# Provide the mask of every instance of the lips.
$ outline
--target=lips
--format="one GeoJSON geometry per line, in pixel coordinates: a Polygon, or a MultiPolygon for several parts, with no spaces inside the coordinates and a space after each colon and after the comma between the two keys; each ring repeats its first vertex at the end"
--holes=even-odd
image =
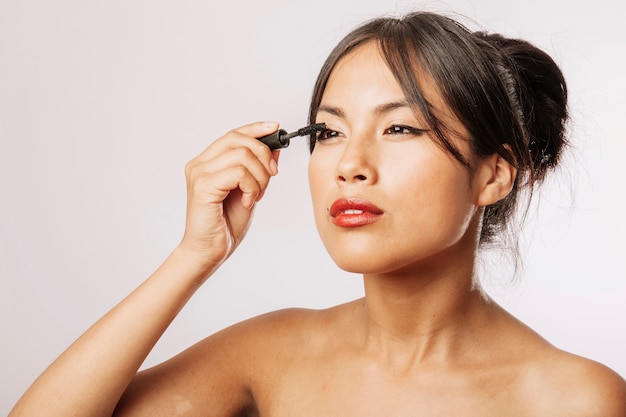
{"type": "Polygon", "coordinates": [[[333,224],[342,227],[356,227],[368,225],[378,220],[383,215],[383,211],[379,208],[365,199],[359,198],[347,198],[335,201],[330,208],[330,214],[333,224]]]}

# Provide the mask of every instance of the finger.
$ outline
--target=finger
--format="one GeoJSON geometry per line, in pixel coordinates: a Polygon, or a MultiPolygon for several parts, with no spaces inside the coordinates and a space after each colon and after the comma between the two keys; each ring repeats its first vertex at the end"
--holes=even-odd
{"type": "Polygon", "coordinates": [[[264,121],[262,122],[257,122],[248,124],[234,129],[234,131],[241,133],[247,136],[257,138],[273,133],[277,131],[279,127],[279,123],[272,121],[264,121]]]}
{"type": "MultiPolygon", "coordinates": [[[[266,168],[247,148],[238,148],[228,152],[218,159],[210,161],[206,161],[196,164],[188,173],[187,179],[190,189],[196,192],[202,192],[202,190],[194,186],[199,178],[205,178],[215,173],[227,172],[238,173],[249,176],[256,182],[257,186],[250,193],[241,188],[242,194],[242,200],[245,207],[249,209],[254,201],[259,201],[262,197],[269,184],[271,174],[267,172],[266,168]],[[242,171],[232,170],[228,170],[239,167],[244,168],[242,171]]],[[[226,198],[228,192],[235,189],[220,189],[218,184],[212,185],[218,188],[218,200],[221,201],[226,198]]],[[[230,185],[235,187],[235,182],[230,185]]],[[[211,187],[210,182],[206,186],[211,187]]]]}
{"type": "Polygon", "coordinates": [[[256,198],[261,192],[261,186],[254,176],[243,166],[232,166],[225,169],[212,173],[204,172],[196,176],[190,185],[191,199],[195,201],[201,205],[208,204],[222,203],[232,191],[238,190],[242,193],[241,202],[244,207],[251,208],[256,198]]]}
{"type": "Polygon", "coordinates": [[[266,145],[255,138],[251,138],[238,132],[231,132],[228,136],[220,139],[221,142],[203,156],[208,160],[212,160],[220,158],[227,152],[238,149],[246,149],[258,159],[266,168],[270,175],[276,175],[278,171],[277,162],[274,152],[266,145]]]}
{"type": "Polygon", "coordinates": [[[191,162],[192,166],[196,162],[206,161],[218,158],[230,150],[244,147],[249,149],[267,168],[269,172],[274,176],[277,172],[277,165],[271,150],[266,145],[259,141],[254,137],[249,136],[237,130],[233,130],[215,141],[211,145],[195,158],[191,162]]]}
{"type": "MultiPolygon", "coordinates": [[[[269,171],[267,167],[247,148],[241,147],[227,151],[218,158],[207,161],[197,162],[191,169],[188,174],[191,181],[198,175],[222,171],[232,167],[240,166],[245,167],[247,172],[251,174],[259,184],[263,190],[268,185],[270,177],[273,173],[269,171]]],[[[271,159],[272,163],[275,160],[271,159]]]]}
{"type": "MultiPolygon", "coordinates": [[[[213,149],[218,148],[222,145],[229,147],[236,146],[241,146],[241,142],[234,142],[235,138],[240,137],[238,138],[244,137],[256,139],[273,133],[277,131],[279,126],[278,122],[256,122],[233,129],[223,135],[217,139],[197,157],[202,157],[206,153],[211,154],[213,149]]],[[[267,147],[267,146],[261,143],[260,144],[267,147]]]]}
{"type": "MultiPolygon", "coordinates": [[[[276,150],[272,151],[272,158],[274,158],[270,161],[270,165],[272,169],[273,173],[272,175],[276,175],[278,172],[278,161],[280,154],[280,150],[276,150]]],[[[257,196],[256,201],[260,201],[264,195],[267,188],[268,187],[264,187],[263,189],[262,187],[261,193],[257,196]]]]}

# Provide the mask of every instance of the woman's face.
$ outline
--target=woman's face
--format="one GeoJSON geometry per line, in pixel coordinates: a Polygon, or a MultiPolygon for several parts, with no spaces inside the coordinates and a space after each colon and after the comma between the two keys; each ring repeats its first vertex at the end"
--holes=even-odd
{"type": "MultiPolygon", "coordinates": [[[[322,240],[334,261],[346,271],[365,273],[387,273],[414,267],[438,254],[452,253],[466,233],[478,233],[469,226],[478,215],[477,192],[467,169],[430,139],[427,126],[418,119],[408,104],[402,90],[380,55],[377,44],[370,42],[359,47],[341,60],[333,70],[322,98],[315,122],[325,122],[329,130],[322,133],[312,153],[309,166],[309,178],[316,223],[322,240]]],[[[423,92],[448,124],[463,135],[465,129],[445,114],[446,110],[431,84],[422,81],[423,92]]],[[[469,155],[467,142],[459,138],[453,141],[465,156],[469,155]]]]}

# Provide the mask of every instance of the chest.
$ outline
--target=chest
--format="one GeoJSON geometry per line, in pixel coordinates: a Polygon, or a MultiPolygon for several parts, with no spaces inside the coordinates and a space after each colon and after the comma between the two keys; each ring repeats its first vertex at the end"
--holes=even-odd
{"type": "Polygon", "coordinates": [[[454,373],[436,371],[396,374],[375,369],[354,369],[336,364],[332,366],[303,367],[291,372],[287,370],[268,384],[255,396],[260,417],[271,417],[309,416],[374,417],[388,416],[403,417],[462,416],[528,416],[528,407],[523,407],[515,379],[503,373],[478,374],[454,373]]]}

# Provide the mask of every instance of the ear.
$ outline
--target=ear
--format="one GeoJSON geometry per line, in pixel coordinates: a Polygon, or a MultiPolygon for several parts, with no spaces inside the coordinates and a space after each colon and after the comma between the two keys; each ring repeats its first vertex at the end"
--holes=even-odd
{"type": "Polygon", "coordinates": [[[494,154],[480,160],[474,178],[474,182],[477,192],[476,204],[479,206],[487,206],[493,204],[507,196],[513,187],[517,172],[516,168],[507,161],[499,154],[494,154]]]}

